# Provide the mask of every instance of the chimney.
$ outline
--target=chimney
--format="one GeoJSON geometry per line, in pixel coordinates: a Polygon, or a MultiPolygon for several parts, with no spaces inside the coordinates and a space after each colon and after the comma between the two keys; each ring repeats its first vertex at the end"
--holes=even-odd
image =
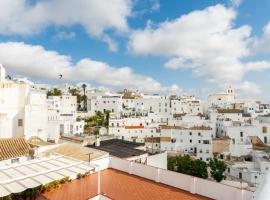
{"type": "Polygon", "coordinates": [[[99,136],[96,136],[96,141],[95,146],[98,146],[96,147],[100,146],[100,140],[99,136]]]}

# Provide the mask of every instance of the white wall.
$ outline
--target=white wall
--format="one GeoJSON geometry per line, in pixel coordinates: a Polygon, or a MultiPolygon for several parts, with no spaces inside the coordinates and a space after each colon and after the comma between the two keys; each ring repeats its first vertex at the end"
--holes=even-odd
{"type": "Polygon", "coordinates": [[[230,186],[220,183],[190,176],[183,174],[166,170],[153,167],[141,164],[119,159],[120,158],[110,157],[110,167],[122,171],[142,177],[171,186],[196,194],[202,195],[213,199],[222,200],[252,200],[253,192],[235,187],[230,186]]]}
{"type": "Polygon", "coordinates": [[[167,152],[164,152],[162,153],[148,156],[147,159],[147,165],[163,169],[167,169],[167,152]]]}

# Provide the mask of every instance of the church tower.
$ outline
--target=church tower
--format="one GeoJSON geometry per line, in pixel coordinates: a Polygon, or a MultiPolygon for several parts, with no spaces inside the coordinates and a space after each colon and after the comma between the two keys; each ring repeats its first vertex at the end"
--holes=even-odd
{"type": "Polygon", "coordinates": [[[5,81],[6,73],[6,71],[2,64],[0,64],[0,82],[1,82],[5,81]]]}

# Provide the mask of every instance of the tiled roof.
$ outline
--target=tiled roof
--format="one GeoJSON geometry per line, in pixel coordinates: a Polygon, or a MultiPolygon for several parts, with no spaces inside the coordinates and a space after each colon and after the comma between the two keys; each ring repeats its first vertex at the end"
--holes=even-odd
{"type": "Polygon", "coordinates": [[[237,109],[217,109],[218,113],[243,113],[243,110],[237,109]]]}
{"type": "Polygon", "coordinates": [[[173,114],[173,116],[174,118],[178,118],[182,117],[186,115],[186,113],[177,113],[173,114]]]}
{"type": "Polygon", "coordinates": [[[27,141],[27,143],[28,143],[33,146],[46,146],[51,145],[54,143],[47,142],[36,136],[34,136],[30,137],[27,141]]]}
{"type": "Polygon", "coordinates": [[[24,138],[8,138],[4,139],[0,139],[0,160],[4,160],[12,158],[14,158],[29,154],[30,146],[29,146],[24,138]]]}
{"type": "MultiPolygon", "coordinates": [[[[117,170],[111,169],[106,169],[101,172],[101,194],[111,199],[118,200],[165,200],[206,200],[210,199],[199,195],[193,194],[182,190],[162,184],[158,183],[136,176],[125,173],[117,170]]],[[[58,188],[44,194],[43,193],[43,197],[39,197],[38,200],[44,199],[55,200],[61,199],[70,200],[82,200],[89,199],[97,195],[97,172],[88,176],[80,179],[74,180],[70,183],[67,183],[58,188]]]]}
{"type": "Polygon", "coordinates": [[[125,126],[125,129],[143,129],[145,127],[143,126],[125,126]]]}
{"type": "Polygon", "coordinates": [[[211,130],[213,129],[209,126],[193,126],[188,128],[180,126],[175,126],[161,125],[160,128],[163,129],[171,129],[186,130],[211,130]]]}
{"type": "Polygon", "coordinates": [[[164,125],[160,125],[160,128],[163,129],[177,129],[184,130],[185,128],[181,126],[174,126],[164,125]]]}
{"type": "Polygon", "coordinates": [[[165,142],[171,142],[171,138],[169,137],[160,137],[160,141],[165,142]]]}
{"type": "Polygon", "coordinates": [[[160,143],[160,137],[146,137],[148,138],[144,138],[145,143],[160,143]]]}

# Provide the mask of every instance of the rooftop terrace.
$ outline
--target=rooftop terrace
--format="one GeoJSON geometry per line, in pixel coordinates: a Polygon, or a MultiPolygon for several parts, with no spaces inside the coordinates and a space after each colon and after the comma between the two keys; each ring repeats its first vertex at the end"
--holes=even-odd
{"type": "MultiPolygon", "coordinates": [[[[123,200],[136,200],[140,199],[155,200],[165,200],[163,199],[172,200],[178,199],[185,200],[205,200],[210,199],[199,195],[192,194],[183,190],[162,184],[153,182],[146,179],[113,169],[106,169],[101,172],[101,194],[110,198],[110,199],[123,200]]],[[[60,188],[49,192],[44,194],[43,196],[48,199],[52,200],[63,199],[67,200],[70,199],[75,200],[88,199],[93,197],[97,195],[97,175],[96,173],[82,179],[76,180],[66,184],[60,188]]]]}

